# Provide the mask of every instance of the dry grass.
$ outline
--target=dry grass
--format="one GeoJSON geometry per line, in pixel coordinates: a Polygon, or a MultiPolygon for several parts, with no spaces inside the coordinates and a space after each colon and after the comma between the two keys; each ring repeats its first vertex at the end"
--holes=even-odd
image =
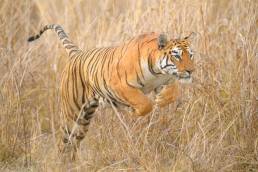
{"type": "Polygon", "coordinates": [[[172,171],[189,170],[202,171],[258,171],[258,38],[258,4],[256,0],[184,0],[162,1],[156,0],[132,1],[106,0],[97,2],[93,0],[23,0],[0,0],[0,141],[0,171],[61,171],[65,170],[84,171],[172,171]],[[97,46],[117,45],[130,37],[149,31],[166,32],[172,37],[178,37],[193,31],[198,33],[198,37],[193,43],[197,68],[194,83],[184,88],[180,106],[176,110],[173,105],[164,109],[157,109],[146,117],[140,118],[131,117],[121,113],[121,117],[128,127],[128,133],[115,113],[110,109],[102,109],[98,111],[92,123],[87,138],[83,141],[77,162],[64,164],[57,158],[56,135],[59,125],[59,95],[58,90],[61,72],[66,60],[65,52],[54,33],[48,32],[40,40],[28,45],[26,41],[29,35],[37,33],[42,26],[50,23],[57,23],[62,25],[68,33],[72,40],[85,49],[97,46]]]}

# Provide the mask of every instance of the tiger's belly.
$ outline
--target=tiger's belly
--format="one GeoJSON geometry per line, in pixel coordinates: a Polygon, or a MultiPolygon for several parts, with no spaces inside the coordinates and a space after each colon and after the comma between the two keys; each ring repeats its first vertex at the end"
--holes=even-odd
{"type": "Polygon", "coordinates": [[[149,93],[154,90],[154,89],[159,87],[163,85],[165,85],[170,82],[173,82],[175,80],[173,76],[169,75],[162,75],[158,77],[154,77],[149,79],[144,82],[144,86],[140,89],[146,94],[149,93]]]}

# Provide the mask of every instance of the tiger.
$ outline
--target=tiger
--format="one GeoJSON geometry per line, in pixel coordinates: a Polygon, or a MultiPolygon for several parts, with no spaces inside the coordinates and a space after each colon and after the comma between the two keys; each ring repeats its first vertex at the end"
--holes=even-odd
{"type": "Polygon", "coordinates": [[[190,46],[190,38],[192,34],[180,39],[167,39],[166,34],[152,32],[139,35],[117,46],[94,48],[87,50],[83,50],[71,41],[66,33],[60,25],[54,24],[44,26],[37,35],[28,38],[28,43],[37,39],[46,31],[51,30],[55,31],[63,46],[68,54],[69,60],[65,66],[62,74],[60,87],[61,103],[61,109],[65,119],[67,119],[67,123],[62,127],[63,135],[61,139],[64,147],[71,144],[75,153],[87,132],[90,122],[96,110],[99,106],[100,98],[116,106],[129,107],[132,109],[132,113],[137,116],[143,116],[151,112],[155,106],[161,108],[176,101],[179,96],[179,87],[180,82],[191,82],[194,69],[193,52],[190,46]],[[153,101],[147,96],[151,92],[155,92],[155,97],[153,101]],[[76,129],[74,129],[73,125],[76,125],[76,129]]]}

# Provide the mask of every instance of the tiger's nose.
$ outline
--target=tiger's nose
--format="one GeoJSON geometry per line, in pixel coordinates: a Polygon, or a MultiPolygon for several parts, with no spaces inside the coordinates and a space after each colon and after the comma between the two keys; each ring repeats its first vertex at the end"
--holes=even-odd
{"type": "Polygon", "coordinates": [[[192,74],[195,69],[193,66],[190,66],[186,68],[186,72],[190,74],[192,74]]]}

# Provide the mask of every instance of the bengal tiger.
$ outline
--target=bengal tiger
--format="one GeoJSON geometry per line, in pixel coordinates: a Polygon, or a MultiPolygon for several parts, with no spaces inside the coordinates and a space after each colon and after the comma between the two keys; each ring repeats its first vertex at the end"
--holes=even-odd
{"type": "Polygon", "coordinates": [[[28,42],[36,40],[47,30],[54,30],[57,34],[69,56],[69,61],[66,65],[62,74],[60,91],[61,95],[62,111],[67,121],[73,121],[77,126],[75,130],[68,122],[64,128],[64,133],[62,141],[64,145],[73,145],[75,152],[81,141],[85,136],[92,117],[99,104],[100,97],[117,106],[125,106],[130,107],[135,115],[142,116],[151,112],[154,106],[163,107],[175,101],[179,94],[179,86],[178,81],[191,81],[192,72],[194,71],[193,54],[190,45],[189,36],[181,39],[172,39],[168,40],[165,34],[150,33],[141,35],[133,38],[127,42],[118,46],[110,47],[96,48],[85,51],[81,49],[70,40],[60,25],[52,24],[54,25],[47,25],[35,36],[29,37],[28,42]],[[146,95],[155,90],[159,90],[154,101],[150,100],[146,95]]]}

